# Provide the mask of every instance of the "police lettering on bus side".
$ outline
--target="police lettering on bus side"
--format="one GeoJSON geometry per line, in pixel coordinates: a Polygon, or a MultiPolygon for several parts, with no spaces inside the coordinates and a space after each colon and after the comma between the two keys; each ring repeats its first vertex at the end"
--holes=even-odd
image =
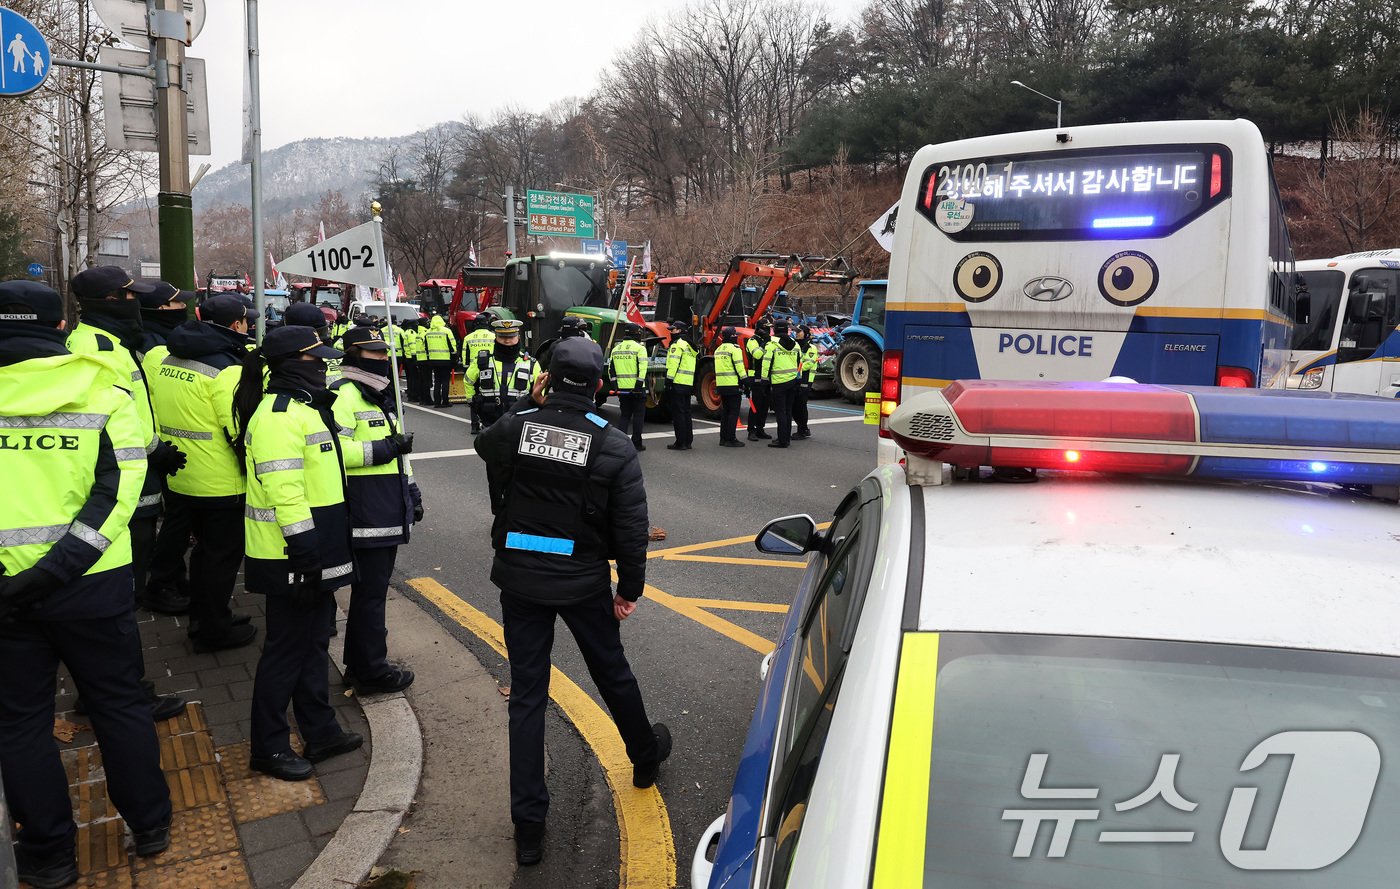
{"type": "Polygon", "coordinates": [[[1010,347],[1020,354],[1057,355],[1069,357],[1092,357],[1093,337],[1089,335],[1067,334],[1022,334],[1000,333],[998,340],[998,352],[1003,353],[1010,347]]]}

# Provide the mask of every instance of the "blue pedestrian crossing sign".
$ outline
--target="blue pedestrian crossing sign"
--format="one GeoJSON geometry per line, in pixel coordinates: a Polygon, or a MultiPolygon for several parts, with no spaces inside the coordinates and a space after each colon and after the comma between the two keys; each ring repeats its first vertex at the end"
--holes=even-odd
{"type": "Polygon", "coordinates": [[[10,9],[0,7],[0,97],[15,97],[25,95],[39,88],[48,76],[52,59],[49,45],[32,22],[10,9]]]}
{"type": "Polygon", "coordinates": [[[33,262],[28,265],[27,270],[29,275],[33,277],[41,277],[44,275],[45,269],[41,263],[33,262]]]}

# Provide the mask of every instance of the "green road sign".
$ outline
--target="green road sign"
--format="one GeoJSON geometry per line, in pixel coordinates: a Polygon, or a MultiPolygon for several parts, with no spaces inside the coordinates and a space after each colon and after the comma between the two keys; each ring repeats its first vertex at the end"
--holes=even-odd
{"type": "Polygon", "coordinates": [[[584,238],[596,238],[595,213],[595,200],[593,195],[530,190],[527,194],[527,231],[530,235],[584,238]]]}

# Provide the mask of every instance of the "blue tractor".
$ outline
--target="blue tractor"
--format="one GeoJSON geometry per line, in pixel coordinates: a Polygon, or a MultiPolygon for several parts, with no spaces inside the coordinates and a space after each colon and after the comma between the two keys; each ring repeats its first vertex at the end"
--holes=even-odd
{"type": "Polygon", "coordinates": [[[867,280],[860,283],[853,314],[853,322],[842,330],[842,339],[835,357],[834,373],[836,389],[848,402],[863,403],[866,392],[879,390],[881,358],[884,348],[885,314],[887,280],[867,280]]]}

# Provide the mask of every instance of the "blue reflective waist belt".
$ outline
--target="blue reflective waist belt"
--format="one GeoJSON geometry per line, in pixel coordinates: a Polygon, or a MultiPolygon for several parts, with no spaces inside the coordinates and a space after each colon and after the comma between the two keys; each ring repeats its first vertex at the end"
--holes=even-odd
{"type": "Polygon", "coordinates": [[[568,539],[526,534],[518,532],[507,532],[505,547],[512,549],[571,556],[574,550],[575,542],[568,539]]]}

